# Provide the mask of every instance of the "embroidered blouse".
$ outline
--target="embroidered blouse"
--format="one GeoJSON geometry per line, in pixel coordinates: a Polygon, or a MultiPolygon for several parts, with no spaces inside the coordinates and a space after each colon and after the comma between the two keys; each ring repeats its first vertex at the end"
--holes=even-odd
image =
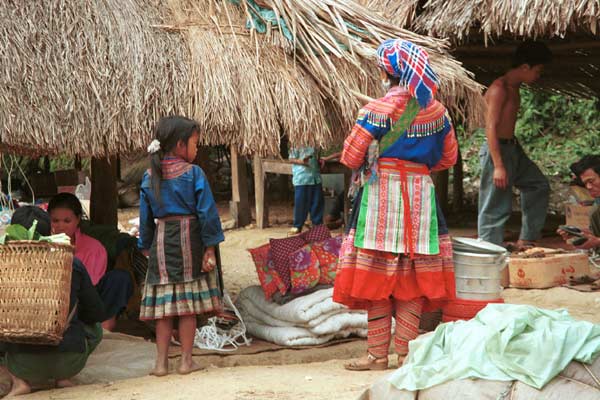
{"type": "MultiPolygon", "coordinates": [[[[386,150],[380,154],[380,158],[394,158],[426,165],[432,171],[447,169],[456,163],[458,147],[453,127],[444,106],[434,99],[425,109],[420,110],[410,127],[401,137],[386,150]]],[[[341,161],[345,165],[353,169],[359,168],[363,162],[369,146],[373,140],[379,140],[387,133],[402,114],[411,96],[407,90],[397,86],[392,88],[383,98],[372,101],[360,110],[357,120],[350,134],[345,141],[341,161]]]]}
{"type": "Polygon", "coordinates": [[[147,170],[142,180],[140,196],[140,232],[138,243],[139,249],[149,249],[152,243],[156,226],[154,219],[182,215],[196,215],[201,227],[201,239],[206,247],[216,245],[225,240],[215,202],[209,184],[203,171],[199,166],[193,165],[179,158],[167,157],[162,160],[162,173],[163,177],[160,188],[161,197],[160,202],[156,197],[151,186],[151,174],[147,170]]]}

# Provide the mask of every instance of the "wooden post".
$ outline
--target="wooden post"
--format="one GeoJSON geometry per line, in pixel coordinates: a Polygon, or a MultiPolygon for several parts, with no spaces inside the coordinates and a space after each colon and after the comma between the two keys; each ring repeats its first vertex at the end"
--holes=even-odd
{"type": "Polygon", "coordinates": [[[453,169],[453,195],[452,212],[457,213],[461,211],[463,206],[464,197],[463,176],[464,178],[463,161],[459,146],[458,151],[458,156],[457,161],[453,169]]]}
{"type": "Polygon", "coordinates": [[[117,194],[117,166],[116,157],[109,158],[92,158],[91,163],[91,174],[92,188],[90,206],[90,218],[96,224],[102,224],[116,226],[118,221],[117,214],[118,199],[117,194]]]}
{"type": "Polygon", "coordinates": [[[210,159],[209,157],[210,147],[206,146],[199,146],[196,157],[193,164],[200,166],[205,173],[210,186],[212,191],[214,190],[215,184],[215,175],[217,174],[212,173],[210,166],[210,159]]]}
{"type": "Polygon", "coordinates": [[[266,201],[265,190],[265,177],[260,156],[255,155],[253,160],[254,172],[255,193],[256,223],[258,228],[262,229],[268,226],[268,205],[266,201]]]}
{"type": "Polygon", "coordinates": [[[77,171],[81,171],[82,169],[82,160],[80,155],[76,155],[74,161],[74,167],[77,171]]]}
{"type": "Polygon", "coordinates": [[[230,203],[230,213],[235,222],[236,227],[242,227],[251,223],[251,213],[249,204],[248,193],[247,177],[246,158],[238,155],[235,145],[230,147],[231,157],[231,170],[232,178],[231,182],[232,186],[232,200],[230,203]]]}

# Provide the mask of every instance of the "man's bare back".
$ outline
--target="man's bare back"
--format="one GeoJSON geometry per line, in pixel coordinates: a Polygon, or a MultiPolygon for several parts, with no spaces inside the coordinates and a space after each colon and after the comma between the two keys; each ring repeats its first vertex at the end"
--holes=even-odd
{"type": "Polygon", "coordinates": [[[489,110],[488,118],[486,122],[487,128],[490,128],[489,124],[495,125],[495,138],[510,139],[514,137],[514,131],[518,113],[520,106],[520,99],[519,86],[512,86],[508,84],[504,76],[495,80],[490,86],[484,96],[489,110]]]}

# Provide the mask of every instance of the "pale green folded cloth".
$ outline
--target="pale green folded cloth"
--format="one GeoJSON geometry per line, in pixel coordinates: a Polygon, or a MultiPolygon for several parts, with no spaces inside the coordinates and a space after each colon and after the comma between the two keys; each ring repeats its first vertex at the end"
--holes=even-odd
{"type": "Polygon", "coordinates": [[[409,355],[404,365],[388,378],[396,388],[410,390],[422,390],[452,380],[471,378],[506,381],[517,380],[540,389],[574,360],[590,364],[600,352],[600,325],[573,319],[566,310],[547,310],[525,305],[489,304],[472,320],[441,324],[433,333],[409,342],[409,355]]]}

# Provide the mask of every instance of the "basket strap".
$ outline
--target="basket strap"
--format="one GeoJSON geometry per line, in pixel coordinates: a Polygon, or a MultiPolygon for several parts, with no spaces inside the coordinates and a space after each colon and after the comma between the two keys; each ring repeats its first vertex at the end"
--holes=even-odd
{"type": "Polygon", "coordinates": [[[69,314],[67,319],[65,327],[65,332],[69,327],[71,322],[74,317],[78,307],[78,300],[76,300],[76,302],[73,308],[69,314]]]}

